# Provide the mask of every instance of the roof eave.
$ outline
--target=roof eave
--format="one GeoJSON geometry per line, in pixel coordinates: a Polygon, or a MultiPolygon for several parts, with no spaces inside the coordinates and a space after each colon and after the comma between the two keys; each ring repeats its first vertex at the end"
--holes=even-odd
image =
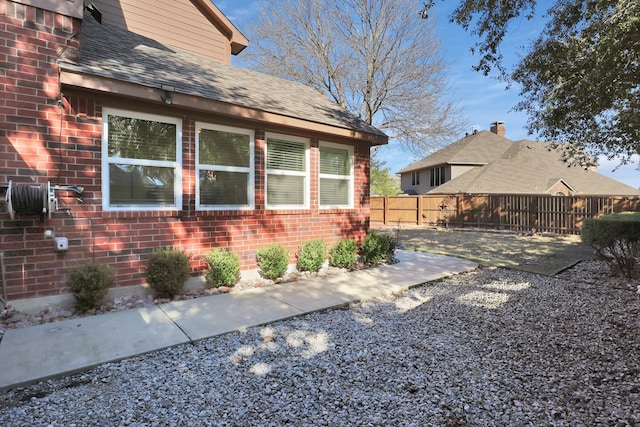
{"type": "Polygon", "coordinates": [[[211,0],[196,0],[197,3],[207,12],[208,16],[221,26],[227,33],[226,35],[229,39],[231,44],[231,53],[237,55],[248,46],[249,41],[242,33],[224,14],[211,0]]]}
{"type": "MultiPolygon", "coordinates": [[[[368,143],[373,146],[378,145],[384,145],[388,143],[388,136],[381,134],[376,134],[302,119],[214,100],[175,92],[172,96],[172,106],[189,110],[202,111],[226,116],[306,130],[342,137],[360,140],[368,143]]],[[[60,83],[64,86],[76,88],[161,104],[161,89],[92,75],[60,69],[60,83]]]]}

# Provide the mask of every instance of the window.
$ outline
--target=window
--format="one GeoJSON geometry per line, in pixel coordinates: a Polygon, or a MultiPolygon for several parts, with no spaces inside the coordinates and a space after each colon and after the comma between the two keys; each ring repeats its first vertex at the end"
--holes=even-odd
{"type": "Polygon", "coordinates": [[[419,178],[419,173],[418,171],[414,171],[411,176],[412,178],[412,184],[413,186],[417,186],[420,185],[419,178]]]}
{"type": "Polygon", "coordinates": [[[267,134],[266,151],[266,203],[268,208],[309,208],[309,144],[308,140],[283,135],[267,134]]]}
{"type": "Polygon", "coordinates": [[[181,151],[180,146],[182,138],[181,123],[180,119],[104,108],[103,118],[102,165],[102,180],[103,206],[105,210],[176,209],[182,204],[181,179],[181,151]]]}
{"type": "Polygon", "coordinates": [[[319,148],[320,160],[319,180],[320,190],[320,207],[325,208],[353,208],[353,147],[339,145],[328,143],[321,143],[319,148]]]}
{"type": "Polygon", "coordinates": [[[435,187],[440,185],[446,182],[446,178],[445,174],[446,170],[444,166],[440,167],[438,167],[430,170],[430,185],[431,187],[435,187]]]}
{"type": "Polygon", "coordinates": [[[196,157],[198,178],[196,192],[196,209],[234,209],[253,208],[254,202],[254,131],[228,127],[196,123],[197,132],[196,139],[196,157]]]}

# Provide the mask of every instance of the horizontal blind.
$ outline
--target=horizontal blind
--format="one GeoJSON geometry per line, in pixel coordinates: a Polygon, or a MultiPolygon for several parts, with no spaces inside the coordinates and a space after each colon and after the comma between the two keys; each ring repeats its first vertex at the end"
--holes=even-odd
{"type": "Polygon", "coordinates": [[[332,147],[320,146],[320,173],[325,174],[340,175],[344,176],[349,175],[351,171],[350,156],[349,150],[332,147]]]}
{"type": "Polygon", "coordinates": [[[125,205],[172,205],[175,203],[174,198],[174,178],[175,170],[171,168],[154,167],[123,164],[109,164],[109,171],[110,182],[109,187],[109,193],[110,204],[125,205]]]}
{"type": "Polygon", "coordinates": [[[249,203],[248,194],[248,187],[249,173],[221,171],[207,170],[201,170],[199,178],[200,180],[200,204],[205,205],[246,205],[249,203]]]}
{"type": "Polygon", "coordinates": [[[280,175],[268,174],[267,177],[267,201],[269,205],[301,205],[305,203],[305,177],[303,176],[280,175]]]}
{"type": "Polygon", "coordinates": [[[320,204],[328,206],[344,206],[349,204],[349,190],[350,180],[344,179],[338,179],[320,178],[320,204]]]}
{"type": "Polygon", "coordinates": [[[293,171],[306,172],[306,145],[303,143],[273,139],[269,139],[267,142],[267,169],[272,169],[293,171]]]}
{"type": "Polygon", "coordinates": [[[222,165],[240,167],[250,167],[250,139],[249,135],[221,131],[208,129],[199,129],[199,160],[200,164],[213,165],[222,165]]]}
{"type": "Polygon", "coordinates": [[[167,161],[176,161],[177,126],[173,124],[127,117],[109,115],[108,120],[108,156],[116,158],[141,159],[167,161]]]}

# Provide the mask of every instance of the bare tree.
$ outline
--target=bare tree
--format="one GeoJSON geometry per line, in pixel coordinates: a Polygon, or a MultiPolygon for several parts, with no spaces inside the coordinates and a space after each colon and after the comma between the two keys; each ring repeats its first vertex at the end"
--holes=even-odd
{"type": "Polygon", "coordinates": [[[440,44],[434,33],[434,23],[420,13],[422,5],[416,0],[273,0],[263,3],[260,17],[249,26],[253,47],[247,54],[248,60],[256,69],[305,84],[317,90],[369,123],[379,128],[414,152],[421,153],[449,141],[464,125],[453,102],[447,99],[446,65],[439,52],[440,44]]]}

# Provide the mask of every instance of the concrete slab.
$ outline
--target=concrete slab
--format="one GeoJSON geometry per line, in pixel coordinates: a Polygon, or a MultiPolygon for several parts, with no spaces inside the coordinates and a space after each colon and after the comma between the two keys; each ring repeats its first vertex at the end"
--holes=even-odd
{"type": "Polygon", "coordinates": [[[0,359],[2,366],[0,370],[0,388],[25,384],[90,368],[99,364],[119,360],[136,355],[162,349],[189,341],[176,325],[156,306],[67,320],[54,323],[6,331],[0,346],[0,359]]]}
{"type": "Polygon", "coordinates": [[[190,300],[172,302],[159,306],[173,322],[178,325],[187,336],[194,341],[242,329],[292,317],[303,313],[296,308],[268,296],[269,288],[259,288],[236,293],[217,295],[190,300]]]}
{"type": "Polygon", "coordinates": [[[0,389],[20,386],[49,378],[86,370],[94,366],[177,345],[296,316],[309,312],[338,307],[354,301],[360,301],[386,294],[395,293],[423,283],[477,268],[477,263],[446,256],[407,251],[397,251],[400,263],[344,274],[227,294],[169,303],[156,306],[69,320],[26,328],[6,331],[0,345],[0,389]]]}

